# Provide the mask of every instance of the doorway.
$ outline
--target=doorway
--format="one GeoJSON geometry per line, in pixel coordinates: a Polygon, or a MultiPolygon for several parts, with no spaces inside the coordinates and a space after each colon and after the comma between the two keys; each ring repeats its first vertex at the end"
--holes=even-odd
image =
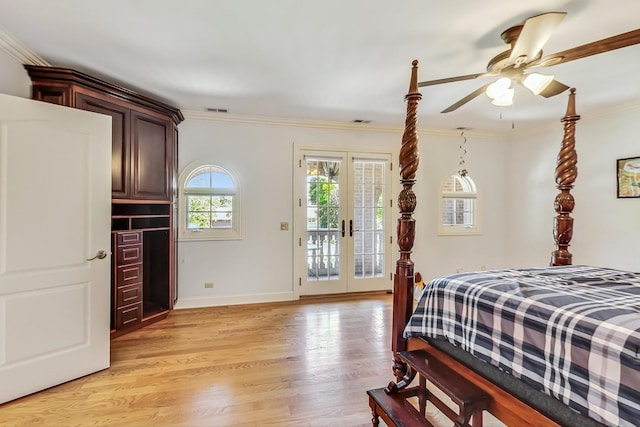
{"type": "Polygon", "coordinates": [[[295,231],[294,268],[299,295],[316,295],[391,289],[392,277],[390,273],[392,236],[391,231],[391,208],[389,172],[391,168],[391,154],[379,153],[298,149],[296,153],[295,193],[296,197],[294,216],[295,231]]]}

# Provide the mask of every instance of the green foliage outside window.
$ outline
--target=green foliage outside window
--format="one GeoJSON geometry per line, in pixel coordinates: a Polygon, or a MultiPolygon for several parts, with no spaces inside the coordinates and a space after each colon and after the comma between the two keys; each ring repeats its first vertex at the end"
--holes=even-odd
{"type": "Polygon", "coordinates": [[[203,229],[214,228],[232,228],[232,212],[233,198],[228,196],[188,196],[188,228],[199,228],[203,229]]]}
{"type": "Polygon", "coordinates": [[[338,228],[339,200],[338,185],[334,183],[330,183],[327,177],[311,177],[309,184],[309,189],[308,193],[310,205],[316,205],[318,226],[321,228],[338,228]]]}

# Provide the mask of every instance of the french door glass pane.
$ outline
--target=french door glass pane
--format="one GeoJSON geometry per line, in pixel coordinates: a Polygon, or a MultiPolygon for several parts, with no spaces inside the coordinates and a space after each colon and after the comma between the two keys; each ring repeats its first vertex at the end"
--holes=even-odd
{"type": "Polygon", "coordinates": [[[381,277],[385,274],[384,239],[385,210],[384,205],[385,196],[384,191],[384,174],[386,162],[382,161],[354,159],[353,195],[354,205],[353,209],[354,251],[354,278],[359,279],[381,277]]]}
{"type": "Polygon", "coordinates": [[[340,268],[340,249],[339,236],[341,224],[339,216],[340,205],[339,190],[340,161],[331,159],[318,159],[306,158],[307,178],[307,281],[338,280],[340,268]]]}

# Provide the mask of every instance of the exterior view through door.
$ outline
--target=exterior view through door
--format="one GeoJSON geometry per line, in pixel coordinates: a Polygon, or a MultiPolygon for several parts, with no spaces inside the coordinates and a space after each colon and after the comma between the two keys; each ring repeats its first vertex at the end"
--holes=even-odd
{"type": "Polygon", "coordinates": [[[390,290],[392,284],[390,272],[392,237],[390,231],[390,212],[391,202],[388,176],[391,165],[389,154],[299,150],[297,154],[297,164],[295,214],[296,233],[295,252],[296,278],[300,295],[311,295],[382,290],[390,290]]]}

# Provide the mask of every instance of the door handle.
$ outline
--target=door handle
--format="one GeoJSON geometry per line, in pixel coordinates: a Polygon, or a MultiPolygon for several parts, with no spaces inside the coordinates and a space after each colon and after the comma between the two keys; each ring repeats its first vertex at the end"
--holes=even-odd
{"type": "Polygon", "coordinates": [[[344,237],[345,237],[345,220],[342,220],[341,229],[341,236],[344,237]]]}
{"type": "Polygon", "coordinates": [[[351,238],[353,235],[353,220],[350,220],[349,223],[349,234],[351,238]]]}
{"type": "Polygon", "coordinates": [[[106,258],[108,254],[107,253],[105,250],[99,250],[93,258],[87,259],[85,260],[87,261],[91,261],[97,258],[98,259],[102,259],[106,258]]]}

